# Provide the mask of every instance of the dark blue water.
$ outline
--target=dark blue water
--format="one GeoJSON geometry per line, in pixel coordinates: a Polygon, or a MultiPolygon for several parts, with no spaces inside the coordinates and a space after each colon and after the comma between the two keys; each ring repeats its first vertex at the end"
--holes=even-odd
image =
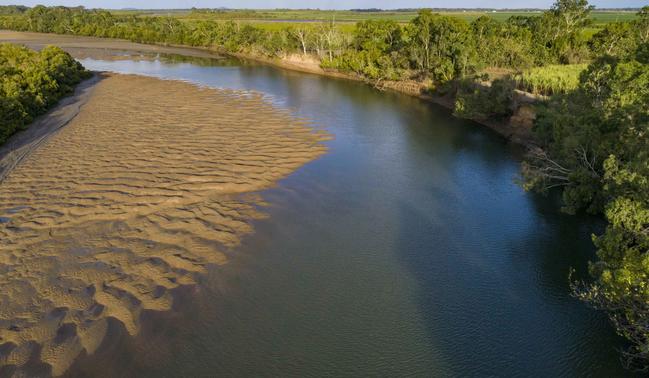
{"type": "Polygon", "coordinates": [[[380,92],[359,84],[250,64],[215,61],[213,65],[154,61],[101,61],[86,59],[81,62],[88,68],[187,80],[202,85],[262,92],[278,106],[287,107],[334,135],[328,154],[302,168],[263,194],[270,217],[255,223],[256,232],[230,253],[230,264],[212,268],[199,286],[179,291],[173,312],[147,314],[140,337],[131,338],[116,324],[111,325],[113,335],[93,357],[82,358],[70,372],[75,375],[138,376],[540,376],[624,376],[615,348],[622,346],[604,317],[569,296],[568,275],[571,266],[583,273],[594,249],[589,236],[601,226],[596,219],[562,215],[555,200],[527,194],[515,183],[521,152],[478,124],[453,118],[444,108],[402,95],[380,92]]]}

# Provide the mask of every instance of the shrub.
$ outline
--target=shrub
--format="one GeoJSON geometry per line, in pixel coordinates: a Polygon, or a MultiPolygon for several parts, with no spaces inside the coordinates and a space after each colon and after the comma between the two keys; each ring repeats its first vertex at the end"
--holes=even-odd
{"type": "Polygon", "coordinates": [[[90,74],[83,67],[68,54],[59,48],[51,46],[45,48],[40,52],[35,52],[24,47],[10,44],[0,44],[0,143],[2,143],[15,132],[23,128],[37,116],[45,112],[61,98],[73,91],[75,85],[90,74]]]}
{"type": "Polygon", "coordinates": [[[454,112],[459,117],[483,120],[488,119],[503,119],[512,115],[512,104],[514,92],[514,83],[511,79],[505,78],[494,80],[491,86],[481,85],[473,81],[465,81],[460,84],[457,94],[454,112]]]}

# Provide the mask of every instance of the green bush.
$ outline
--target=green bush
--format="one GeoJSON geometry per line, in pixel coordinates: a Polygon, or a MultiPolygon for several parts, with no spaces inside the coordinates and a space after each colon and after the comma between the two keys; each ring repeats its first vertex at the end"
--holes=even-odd
{"type": "Polygon", "coordinates": [[[2,143],[15,132],[23,128],[37,116],[43,113],[57,103],[59,99],[73,91],[75,85],[90,74],[83,67],[68,54],[58,47],[48,46],[40,52],[36,52],[23,47],[11,44],[0,44],[0,143],[2,143]]]}
{"type": "Polygon", "coordinates": [[[480,120],[493,119],[503,119],[512,115],[512,104],[514,92],[514,82],[506,78],[504,79],[497,79],[492,82],[491,86],[481,85],[473,81],[465,81],[461,83],[458,89],[455,105],[454,114],[460,117],[480,120]]]}

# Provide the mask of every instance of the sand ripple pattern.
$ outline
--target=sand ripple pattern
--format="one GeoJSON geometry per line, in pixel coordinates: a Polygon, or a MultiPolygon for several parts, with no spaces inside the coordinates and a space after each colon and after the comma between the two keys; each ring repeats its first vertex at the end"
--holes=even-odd
{"type": "Polygon", "coordinates": [[[305,121],[275,107],[256,94],[201,88],[188,83],[135,76],[111,75],[97,85],[91,98],[76,118],[13,171],[0,186],[0,365],[20,376],[22,367],[36,360],[50,365],[54,376],[63,373],[81,352],[93,353],[105,337],[108,317],[118,319],[132,335],[138,332],[140,313],[144,310],[165,310],[171,307],[170,290],[181,285],[194,283],[196,274],[202,272],[208,263],[220,264],[226,261],[224,251],[237,244],[243,235],[251,232],[250,220],[262,216],[258,207],[260,200],[253,192],[266,188],[324,152],[324,135],[313,131],[305,121]]]}

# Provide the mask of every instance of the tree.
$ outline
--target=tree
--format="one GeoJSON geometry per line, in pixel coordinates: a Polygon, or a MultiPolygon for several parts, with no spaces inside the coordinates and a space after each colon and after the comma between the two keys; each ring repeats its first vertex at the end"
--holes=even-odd
{"type": "Polygon", "coordinates": [[[581,32],[590,22],[589,14],[593,8],[586,0],[557,0],[550,9],[540,17],[527,21],[535,37],[537,51],[547,50],[549,54],[546,55],[545,60],[538,63],[545,64],[550,62],[569,63],[575,63],[588,59],[585,47],[585,40],[581,32]]]}
{"type": "Polygon", "coordinates": [[[560,96],[555,96],[545,108],[540,109],[535,126],[535,130],[543,144],[543,150],[531,154],[523,166],[523,174],[526,180],[526,188],[542,191],[557,187],[562,187],[566,211],[574,212],[584,208],[593,213],[602,212],[610,195],[605,191],[603,182],[604,172],[603,162],[612,154],[618,154],[625,149],[628,140],[626,135],[640,125],[645,116],[640,110],[644,107],[642,99],[646,90],[642,85],[649,83],[641,73],[644,66],[637,62],[624,63],[609,56],[596,61],[582,74],[579,89],[575,92],[560,96]]]}
{"type": "Polygon", "coordinates": [[[573,93],[558,98],[550,102],[546,110],[541,113],[535,128],[543,143],[543,150],[538,150],[527,158],[523,171],[528,187],[545,190],[555,187],[562,188],[566,208],[572,212],[585,208],[593,212],[603,212],[609,224],[604,234],[595,238],[598,261],[589,264],[593,282],[573,282],[574,295],[607,312],[619,334],[627,338],[632,344],[622,355],[627,367],[645,372],[649,371],[649,107],[649,65],[632,59],[624,60],[608,56],[596,60],[581,76],[579,89],[573,93]]]}
{"type": "Polygon", "coordinates": [[[72,91],[74,86],[83,78],[88,75],[84,68],[68,54],[59,48],[50,46],[37,53],[24,47],[10,44],[0,44],[0,120],[0,144],[15,132],[23,128],[36,116],[42,113],[55,104],[59,99],[72,91]]]}
{"type": "Polygon", "coordinates": [[[605,55],[610,55],[624,59],[628,59],[637,50],[637,42],[634,35],[635,31],[630,23],[612,23],[607,25],[601,30],[595,34],[589,42],[590,49],[598,56],[605,55]]]}
{"type": "Polygon", "coordinates": [[[337,28],[334,19],[330,22],[322,23],[316,30],[317,37],[318,55],[326,55],[330,61],[333,60],[335,52],[341,47],[343,40],[341,35],[337,28]]]}
{"type": "Polygon", "coordinates": [[[298,41],[301,47],[303,55],[306,56],[308,48],[308,43],[310,36],[310,31],[307,27],[300,26],[290,30],[290,34],[298,41]]]}
{"type": "Polygon", "coordinates": [[[640,44],[649,43],[649,6],[644,6],[638,13],[638,21],[634,22],[634,26],[636,27],[638,39],[640,44]]]}
{"type": "Polygon", "coordinates": [[[554,38],[557,38],[562,35],[573,35],[590,23],[589,14],[595,8],[591,5],[589,5],[587,0],[557,0],[550,9],[550,14],[556,19],[557,27],[557,33],[554,38]]]}
{"type": "Polygon", "coordinates": [[[521,25],[516,22],[517,18],[510,19],[506,22],[499,22],[488,16],[482,16],[471,23],[471,29],[475,43],[477,56],[482,67],[491,67],[524,68],[532,66],[535,59],[533,55],[532,42],[532,34],[528,27],[521,25]]]}
{"type": "Polygon", "coordinates": [[[409,26],[408,30],[410,43],[411,59],[420,69],[432,75],[435,80],[445,82],[464,75],[473,70],[475,66],[475,49],[468,24],[462,20],[454,17],[442,16],[433,13],[429,10],[422,10],[409,26]]]}

